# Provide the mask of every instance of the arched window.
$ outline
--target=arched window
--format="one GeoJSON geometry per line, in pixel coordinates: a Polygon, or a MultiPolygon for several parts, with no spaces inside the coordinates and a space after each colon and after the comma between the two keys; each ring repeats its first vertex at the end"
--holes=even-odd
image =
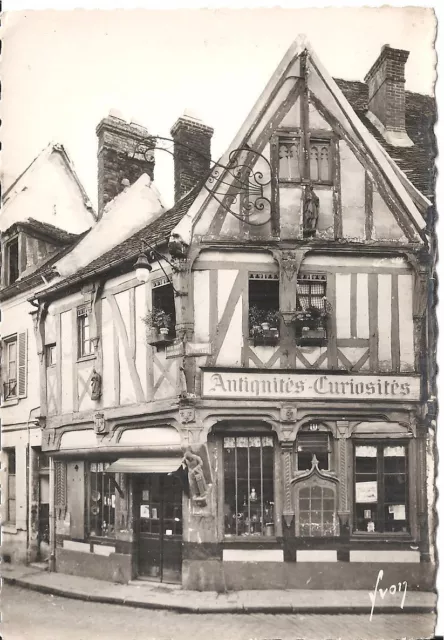
{"type": "Polygon", "coordinates": [[[313,456],[316,456],[319,469],[327,471],[330,467],[331,445],[331,436],[327,428],[316,423],[311,423],[302,428],[298,433],[296,444],[296,466],[298,471],[306,471],[312,469],[312,464],[313,456]]]}

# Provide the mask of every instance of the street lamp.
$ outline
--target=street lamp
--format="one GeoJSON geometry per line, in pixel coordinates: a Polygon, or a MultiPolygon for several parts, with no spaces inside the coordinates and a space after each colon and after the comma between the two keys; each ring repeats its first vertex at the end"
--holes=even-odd
{"type": "Polygon", "coordinates": [[[142,252],[139,256],[135,264],[136,277],[139,282],[144,283],[148,282],[149,273],[151,272],[152,268],[148,261],[146,254],[142,252]]]}

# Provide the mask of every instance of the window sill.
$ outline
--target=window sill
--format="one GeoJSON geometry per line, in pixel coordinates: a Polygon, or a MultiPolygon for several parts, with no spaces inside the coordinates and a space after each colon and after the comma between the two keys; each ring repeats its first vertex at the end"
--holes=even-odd
{"type": "Polygon", "coordinates": [[[353,532],[350,536],[350,540],[353,542],[374,540],[378,540],[380,541],[389,539],[390,540],[401,540],[409,542],[414,542],[414,541],[410,533],[406,532],[389,532],[385,533],[377,532],[353,532]]]}
{"type": "Polygon", "coordinates": [[[2,407],[14,406],[18,404],[19,402],[19,398],[15,397],[16,398],[11,398],[3,400],[2,403],[2,407]]]}
{"type": "Polygon", "coordinates": [[[276,536],[272,537],[265,536],[249,537],[236,536],[230,537],[225,536],[223,542],[224,545],[234,546],[238,546],[241,544],[251,545],[270,546],[277,546],[280,544],[276,536]]]}
{"type": "Polygon", "coordinates": [[[17,533],[17,528],[16,524],[10,523],[3,523],[1,529],[2,529],[2,533],[15,534],[17,533]]]}
{"type": "Polygon", "coordinates": [[[91,355],[86,355],[78,358],[77,361],[78,362],[82,362],[92,360],[97,358],[96,354],[89,354],[91,355]]]}
{"type": "Polygon", "coordinates": [[[116,541],[116,537],[94,536],[90,536],[87,538],[88,542],[96,544],[107,545],[112,544],[110,545],[115,545],[116,541]]]}

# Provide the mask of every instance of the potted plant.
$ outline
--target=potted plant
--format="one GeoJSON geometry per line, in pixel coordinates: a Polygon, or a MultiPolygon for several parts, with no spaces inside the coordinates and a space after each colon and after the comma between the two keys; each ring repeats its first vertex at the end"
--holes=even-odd
{"type": "Polygon", "coordinates": [[[249,309],[249,325],[251,335],[261,332],[261,326],[265,319],[265,314],[263,309],[261,309],[256,305],[252,305],[249,309]]]}
{"type": "Polygon", "coordinates": [[[316,307],[311,305],[302,310],[296,311],[296,325],[301,339],[305,342],[309,340],[319,341],[326,338],[325,329],[325,324],[328,313],[327,314],[326,306],[323,308],[316,307]]]}
{"type": "Polygon", "coordinates": [[[168,335],[171,326],[172,316],[164,310],[158,307],[154,307],[147,315],[144,319],[145,324],[150,328],[154,329],[162,335],[168,335]]]}
{"type": "Polygon", "coordinates": [[[278,331],[279,329],[280,318],[280,314],[278,310],[272,309],[268,311],[266,315],[266,319],[269,324],[271,332],[272,331],[278,331]]]}

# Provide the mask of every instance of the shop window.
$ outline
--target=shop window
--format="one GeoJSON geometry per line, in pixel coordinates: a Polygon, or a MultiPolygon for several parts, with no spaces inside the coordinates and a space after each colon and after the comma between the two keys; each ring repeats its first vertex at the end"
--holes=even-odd
{"type": "Polygon", "coordinates": [[[7,263],[7,280],[6,284],[11,285],[18,279],[19,275],[19,251],[18,236],[7,243],[6,247],[7,263]]]}
{"type": "Polygon", "coordinates": [[[312,537],[325,536],[333,536],[337,534],[337,530],[335,504],[335,493],[332,487],[313,485],[312,486],[302,487],[299,491],[298,497],[299,519],[299,535],[312,537]]]}
{"type": "Polygon", "coordinates": [[[92,462],[89,464],[88,479],[88,509],[87,524],[89,537],[115,537],[115,523],[116,495],[117,485],[114,474],[105,472],[110,463],[104,462],[92,462]]]}
{"type": "Polygon", "coordinates": [[[56,344],[46,345],[46,365],[47,367],[54,366],[56,363],[56,344]]]}
{"type": "Polygon", "coordinates": [[[278,343],[279,339],[280,316],[279,309],[279,280],[277,274],[264,273],[250,274],[249,285],[249,335],[255,345],[273,345],[278,343]]]}
{"type": "Polygon", "coordinates": [[[225,536],[232,536],[255,537],[265,535],[274,536],[274,467],[273,460],[274,452],[272,436],[256,436],[236,436],[223,438],[224,490],[224,508],[225,536]]]}
{"type": "Polygon", "coordinates": [[[296,324],[296,336],[298,344],[313,345],[321,345],[325,343],[327,335],[327,322],[329,306],[326,297],[326,276],[323,274],[301,274],[297,280],[297,301],[296,324]]]}
{"type": "Polygon", "coordinates": [[[329,461],[331,449],[331,444],[330,433],[326,431],[318,431],[318,424],[312,423],[307,429],[299,432],[297,438],[297,471],[304,471],[312,469],[313,456],[316,456],[318,463],[319,470],[328,470],[330,465],[329,461]]]}
{"type": "Polygon", "coordinates": [[[299,183],[304,179],[313,183],[329,184],[332,180],[332,153],[331,140],[314,137],[310,137],[309,150],[309,162],[308,171],[309,175],[304,175],[305,170],[303,156],[303,147],[301,135],[287,134],[289,135],[280,135],[278,141],[278,152],[279,182],[294,182],[299,183]]]}
{"type": "Polygon", "coordinates": [[[78,351],[78,358],[81,358],[89,356],[93,354],[93,344],[90,335],[90,319],[87,306],[77,307],[77,329],[78,351]]]}
{"type": "Polygon", "coordinates": [[[369,533],[408,532],[408,505],[407,448],[405,444],[372,443],[355,445],[355,530],[369,533]]]}
{"type": "Polygon", "coordinates": [[[6,457],[5,464],[6,464],[7,482],[7,510],[6,519],[8,523],[15,524],[16,520],[16,455],[15,448],[4,448],[4,453],[6,457]]]}

